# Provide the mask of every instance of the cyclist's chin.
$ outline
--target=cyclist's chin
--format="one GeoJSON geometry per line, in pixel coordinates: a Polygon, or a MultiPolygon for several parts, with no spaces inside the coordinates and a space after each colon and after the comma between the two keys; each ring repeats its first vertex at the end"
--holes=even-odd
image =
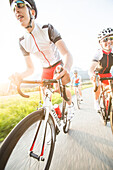
{"type": "Polygon", "coordinates": [[[20,21],[19,22],[21,26],[26,28],[28,25],[28,23],[22,20],[20,21]]]}
{"type": "Polygon", "coordinates": [[[109,45],[104,48],[106,51],[112,50],[111,49],[111,45],[109,45]]]}
{"type": "Polygon", "coordinates": [[[23,22],[20,22],[21,26],[25,28],[29,25],[23,22]]]}

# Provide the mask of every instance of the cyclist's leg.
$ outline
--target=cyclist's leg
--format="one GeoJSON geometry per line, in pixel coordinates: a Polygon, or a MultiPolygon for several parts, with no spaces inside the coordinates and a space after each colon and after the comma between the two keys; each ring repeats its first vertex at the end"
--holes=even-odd
{"type": "MultiPolygon", "coordinates": [[[[51,67],[52,68],[43,69],[42,79],[52,79],[56,77],[55,72],[56,67],[59,65],[61,65],[62,67],[63,64],[61,60],[60,62],[51,67]]],[[[70,111],[69,111],[70,113],[71,111],[73,116],[75,111],[74,104],[72,102],[72,97],[71,92],[67,87],[66,89],[66,94],[69,99],[69,101],[66,101],[67,104],[69,108],[69,110],[72,110],[70,111]]],[[[59,84],[54,83],[56,84],[54,84],[55,92],[56,92],[60,93],[59,84]]]]}
{"type": "Polygon", "coordinates": [[[78,89],[80,97],[80,100],[83,101],[81,88],[81,85],[78,85],[78,89]]]}
{"type": "MultiPolygon", "coordinates": [[[[101,86],[100,82],[98,88],[96,92],[94,92],[94,107],[97,113],[99,113],[100,112],[99,99],[101,87],[101,86]]],[[[95,82],[92,83],[95,84],[95,82]]]]}
{"type": "Polygon", "coordinates": [[[77,88],[78,87],[74,86],[75,97],[77,94],[77,88]]]}

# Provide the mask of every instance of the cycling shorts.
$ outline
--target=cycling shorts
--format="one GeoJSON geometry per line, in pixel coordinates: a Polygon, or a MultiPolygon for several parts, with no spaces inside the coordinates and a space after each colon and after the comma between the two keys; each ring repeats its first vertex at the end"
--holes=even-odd
{"type": "Polygon", "coordinates": [[[80,85],[80,81],[79,83],[74,83],[74,87],[79,86],[80,85]]]}
{"type": "MultiPolygon", "coordinates": [[[[111,73],[101,74],[99,73],[100,78],[108,77],[112,77],[112,74],[111,73]]],[[[103,80],[102,83],[105,83],[103,84],[109,85],[109,81],[107,80],[103,80]]]]}
{"type": "Polygon", "coordinates": [[[43,70],[41,78],[42,80],[45,79],[53,79],[55,72],[55,70],[58,65],[62,65],[63,67],[63,63],[64,62],[60,61],[58,62],[52,66],[47,68],[43,68],[43,70]]]}

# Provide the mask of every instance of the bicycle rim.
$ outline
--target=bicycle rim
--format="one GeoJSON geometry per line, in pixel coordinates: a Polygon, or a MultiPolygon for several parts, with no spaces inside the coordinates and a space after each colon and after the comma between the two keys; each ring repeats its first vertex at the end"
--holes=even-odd
{"type": "Polygon", "coordinates": [[[44,110],[41,110],[34,112],[29,115],[21,121],[9,135],[6,139],[1,148],[0,155],[0,165],[2,165],[1,169],[4,169],[5,166],[5,170],[33,170],[37,169],[41,170],[43,169],[48,170],[51,162],[54,149],[55,141],[56,136],[54,123],[52,118],[50,114],[49,119],[47,123],[47,127],[45,140],[44,149],[44,154],[43,158],[45,159],[44,161],[38,160],[34,158],[29,156],[31,146],[33,142],[34,137],[39,123],[41,120],[41,124],[40,129],[38,133],[37,139],[36,139],[33,151],[36,155],[40,156],[42,144],[42,129],[44,122],[44,110]]]}

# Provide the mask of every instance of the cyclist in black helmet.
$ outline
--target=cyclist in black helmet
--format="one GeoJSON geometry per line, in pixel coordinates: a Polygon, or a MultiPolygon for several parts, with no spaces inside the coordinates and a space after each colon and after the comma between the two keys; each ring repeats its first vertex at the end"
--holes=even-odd
{"type": "MultiPolygon", "coordinates": [[[[22,52],[25,57],[25,62],[26,60],[27,67],[26,71],[25,71],[21,73],[16,73],[10,77],[17,83],[22,79],[32,74],[34,70],[31,54],[33,54],[40,59],[43,68],[42,79],[51,79],[53,78],[55,69],[60,67],[63,71],[57,75],[56,74],[56,79],[58,79],[62,77],[62,84],[66,84],[71,81],[70,80],[70,75],[69,75],[73,60],[71,55],[60,35],[58,31],[50,24],[44,25],[39,25],[39,24],[35,22],[35,20],[37,16],[37,9],[34,0],[10,0],[10,5],[14,13],[16,18],[20,23],[26,30],[24,36],[19,39],[19,42],[20,48],[22,52]],[[59,51],[65,57],[65,61],[63,64],[59,51]]],[[[74,109],[71,98],[71,94],[69,90],[67,89],[66,93],[70,100],[69,99],[68,106],[70,115],[74,115],[74,109]]],[[[56,88],[59,93],[58,85],[56,88]]]]}
{"type": "MultiPolygon", "coordinates": [[[[110,70],[113,65],[113,29],[111,28],[106,28],[108,29],[103,29],[98,35],[99,45],[100,43],[100,48],[97,52],[93,58],[92,63],[89,70],[89,74],[92,81],[95,82],[95,71],[98,71],[99,72],[99,76],[102,77],[110,77],[112,76],[110,72],[110,70]]],[[[94,105],[97,112],[100,112],[100,108],[98,100],[100,93],[100,84],[99,87],[97,91],[95,92],[95,96],[94,105]]],[[[104,86],[108,85],[110,83],[107,81],[103,81],[104,86]]]]}

